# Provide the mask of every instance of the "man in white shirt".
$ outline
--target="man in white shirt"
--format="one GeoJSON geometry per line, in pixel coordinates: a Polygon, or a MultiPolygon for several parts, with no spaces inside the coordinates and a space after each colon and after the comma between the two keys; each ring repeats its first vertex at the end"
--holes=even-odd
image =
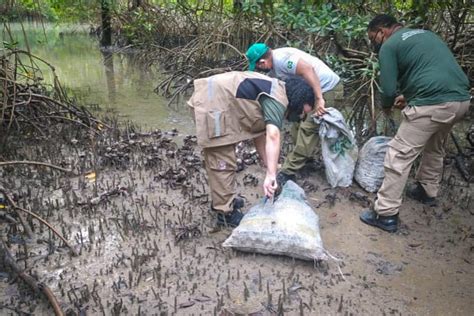
{"type": "Polygon", "coordinates": [[[320,59],[298,49],[289,47],[272,49],[263,43],[255,43],[247,50],[246,55],[249,61],[249,70],[260,70],[268,73],[271,77],[275,77],[283,80],[293,76],[302,76],[314,91],[315,99],[314,112],[306,117],[302,122],[293,124],[291,133],[294,143],[294,148],[287,156],[278,177],[281,186],[289,179],[295,180],[295,173],[303,167],[307,161],[313,159],[319,143],[318,131],[319,127],[314,121],[312,115],[322,116],[326,111],[326,100],[332,107],[337,99],[342,99],[343,91],[339,76],[335,73],[320,59]]]}

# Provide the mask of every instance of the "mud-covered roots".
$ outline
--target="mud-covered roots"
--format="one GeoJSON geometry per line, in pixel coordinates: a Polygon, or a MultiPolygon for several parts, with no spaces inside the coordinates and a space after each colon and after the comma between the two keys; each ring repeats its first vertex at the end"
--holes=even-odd
{"type": "Polygon", "coordinates": [[[79,132],[84,130],[98,135],[101,129],[105,128],[107,125],[94,117],[88,110],[81,106],[76,105],[73,100],[68,97],[65,91],[61,86],[54,71],[54,67],[42,59],[33,55],[27,51],[19,50],[4,50],[0,56],[0,93],[1,99],[0,114],[0,146],[8,151],[14,148],[12,143],[13,137],[23,138],[27,135],[30,140],[39,139],[55,138],[59,135],[66,135],[71,140],[87,133],[79,132]],[[39,69],[39,64],[47,65],[55,78],[53,87],[42,83],[42,73],[39,69]]]}

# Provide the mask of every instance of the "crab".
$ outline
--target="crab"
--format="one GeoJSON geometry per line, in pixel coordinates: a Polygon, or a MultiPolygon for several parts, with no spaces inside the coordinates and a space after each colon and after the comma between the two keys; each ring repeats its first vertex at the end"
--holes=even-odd
{"type": "Polygon", "coordinates": [[[189,239],[193,237],[199,237],[203,234],[202,233],[198,226],[200,225],[198,224],[191,224],[187,225],[183,225],[175,226],[173,229],[175,240],[176,243],[182,240],[189,239]]]}

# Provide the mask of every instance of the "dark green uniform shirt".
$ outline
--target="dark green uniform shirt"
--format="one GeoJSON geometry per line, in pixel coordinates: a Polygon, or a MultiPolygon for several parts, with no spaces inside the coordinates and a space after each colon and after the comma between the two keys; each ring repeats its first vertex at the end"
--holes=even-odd
{"type": "Polygon", "coordinates": [[[434,33],[426,30],[402,28],[393,33],[382,45],[379,56],[380,68],[380,81],[383,94],[382,95],[383,107],[392,107],[396,95],[403,94],[410,106],[433,105],[453,101],[464,101],[470,98],[470,90],[468,78],[461,69],[447,45],[434,33]]]}
{"type": "Polygon", "coordinates": [[[258,100],[262,106],[263,113],[265,123],[275,125],[280,130],[282,129],[286,108],[282,104],[276,100],[265,95],[262,95],[258,100]]]}

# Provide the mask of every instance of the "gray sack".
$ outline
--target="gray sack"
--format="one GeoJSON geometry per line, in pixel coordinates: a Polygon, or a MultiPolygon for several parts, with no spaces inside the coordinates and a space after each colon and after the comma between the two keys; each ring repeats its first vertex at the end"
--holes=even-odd
{"type": "Polygon", "coordinates": [[[352,133],[346,123],[342,115],[337,109],[331,108],[327,108],[327,113],[320,117],[314,117],[314,122],[320,125],[319,134],[321,140],[322,154],[325,167],[325,171],[327,180],[332,187],[347,187],[351,185],[358,153],[358,148],[352,133]]]}
{"type": "Polygon", "coordinates": [[[363,146],[361,150],[360,150],[354,177],[358,184],[368,192],[377,192],[383,182],[384,174],[384,159],[386,151],[388,147],[388,142],[393,138],[384,136],[377,136],[369,139],[363,146]]]}
{"type": "Polygon", "coordinates": [[[229,238],[223,243],[223,247],[231,247],[242,251],[269,254],[283,255],[306,260],[324,260],[328,258],[327,253],[323,248],[319,227],[319,217],[307,203],[304,190],[291,180],[286,182],[277,200],[272,204],[270,200],[261,202],[253,206],[243,218],[239,226],[235,228],[229,238]]]}

